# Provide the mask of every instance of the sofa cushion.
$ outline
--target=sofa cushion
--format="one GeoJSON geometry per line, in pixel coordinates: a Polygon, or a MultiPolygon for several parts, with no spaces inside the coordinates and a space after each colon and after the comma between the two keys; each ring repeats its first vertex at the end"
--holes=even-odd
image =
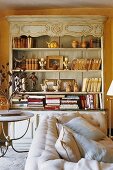
{"type": "Polygon", "coordinates": [[[57,122],[56,125],[57,130],[58,134],[59,135],[63,125],[62,124],[57,122]]]}
{"type": "Polygon", "coordinates": [[[107,136],[107,127],[106,114],[103,112],[96,112],[94,111],[93,113],[93,111],[90,113],[86,111],[85,111],[81,113],[80,114],[77,110],[77,112],[69,113],[71,112],[67,113],[69,112],[61,114],[55,114],[56,117],[59,123],[65,123],[76,117],[81,117],[85,118],[88,122],[97,127],[99,127],[107,136]]]}
{"type": "Polygon", "coordinates": [[[94,140],[99,140],[107,136],[98,128],[94,126],[83,118],[81,117],[77,117],[75,118],[74,118],[68,122],[64,124],[66,126],[70,128],[74,131],[82,135],[83,135],[88,138],[94,140]]]}
{"type": "Polygon", "coordinates": [[[86,113],[82,114],[79,116],[83,118],[93,125],[97,127],[101,126],[100,125],[98,121],[94,119],[96,118],[93,117],[93,114],[89,114],[86,113]]]}
{"type": "Polygon", "coordinates": [[[91,112],[91,114],[90,114],[87,112],[81,114],[81,116],[87,120],[87,121],[95,126],[100,128],[102,132],[104,132],[107,136],[107,114],[104,113],[106,112],[97,112],[93,111],[95,112],[91,112]]]}
{"type": "Polygon", "coordinates": [[[59,123],[63,123],[62,124],[67,122],[76,117],[80,116],[80,113],[79,112],[75,112],[73,113],[64,113],[60,115],[61,114],[57,115],[56,116],[56,117],[59,123]]]}
{"type": "Polygon", "coordinates": [[[80,157],[80,152],[76,143],[76,141],[75,141],[73,136],[72,133],[69,132],[66,128],[62,126],[62,129],[61,129],[59,137],[57,141],[56,142],[55,147],[60,156],[64,159],[68,161],[74,162],[78,162],[79,159],[80,161],[81,155],[80,157]]]}
{"type": "MultiPolygon", "coordinates": [[[[74,136],[77,143],[81,152],[82,157],[85,157],[87,159],[96,160],[100,162],[111,163],[113,162],[113,144],[112,147],[109,147],[109,145],[106,145],[106,146],[100,142],[98,141],[99,142],[92,140],[88,139],[81,135],[76,133],[74,133],[74,136]]],[[[108,139],[108,143],[110,142],[108,139]]]]}

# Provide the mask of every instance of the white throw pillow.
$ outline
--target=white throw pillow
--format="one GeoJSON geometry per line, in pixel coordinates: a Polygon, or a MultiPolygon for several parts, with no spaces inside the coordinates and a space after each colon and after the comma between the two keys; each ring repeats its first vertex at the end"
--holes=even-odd
{"type": "Polygon", "coordinates": [[[96,140],[100,140],[104,138],[105,137],[107,136],[98,128],[94,126],[84,119],[85,118],[79,117],[75,117],[77,118],[74,118],[68,122],[64,124],[64,125],[68,127],[77,133],[78,133],[88,138],[89,139],[96,140]]]}
{"type": "Polygon", "coordinates": [[[73,162],[77,162],[81,159],[80,152],[77,145],[73,135],[71,135],[73,134],[69,132],[66,128],[62,126],[62,129],[61,129],[59,137],[55,144],[55,147],[60,156],[65,160],[73,162]]]}
{"type": "Polygon", "coordinates": [[[57,115],[56,116],[56,117],[59,123],[65,123],[76,117],[80,116],[80,113],[78,112],[74,112],[76,113],[64,113],[60,115],[61,114],[57,115]]]}
{"type": "Polygon", "coordinates": [[[90,140],[79,134],[75,133],[74,132],[74,136],[77,143],[81,152],[82,157],[83,157],[87,158],[85,159],[96,160],[100,162],[111,163],[113,163],[113,147],[106,146],[100,142],[94,141],[95,140],[90,140]]]}

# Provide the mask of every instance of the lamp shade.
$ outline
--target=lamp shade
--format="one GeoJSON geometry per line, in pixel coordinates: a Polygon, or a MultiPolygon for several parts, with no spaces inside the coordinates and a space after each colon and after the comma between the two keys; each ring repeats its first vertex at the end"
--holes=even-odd
{"type": "Polygon", "coordinates": [[[109,96],[113,96],[113,79],[107,92],[108,97],[109,96]]]}

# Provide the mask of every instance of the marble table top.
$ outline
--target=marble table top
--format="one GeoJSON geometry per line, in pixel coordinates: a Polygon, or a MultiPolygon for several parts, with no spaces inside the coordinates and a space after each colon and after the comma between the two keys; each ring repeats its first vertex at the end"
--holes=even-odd
{"type": "Polygon", "coordinates": [[[15,122],[19,121],[26,120],[34,116],[35,115],[31,112],[16,110],[8,110],[10,111],[6,110],[0,110],[0,122],[15,122]]]}

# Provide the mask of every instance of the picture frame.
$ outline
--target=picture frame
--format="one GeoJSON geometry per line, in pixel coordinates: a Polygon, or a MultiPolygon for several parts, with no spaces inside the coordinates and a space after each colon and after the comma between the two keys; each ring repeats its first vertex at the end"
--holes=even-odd
{"type": "Polygon", "coordinates": [[[44,78],[43,83],[43,85],[46,80],[47,87],[47,91],[54,91],[53,86],[56,85],[57,81],[57,79],[47,79],[45,80],[44,78]]]}
{"type": "Polygon", "coordinates": [[[61,79],[60,90],[61,91],[66,91],[66,87],[67,83],[69,83],[71,87],[71,91],[73,91],[73,89],[75,81],[74,79],[61,79]]]}
{"type": "Polygon", "coordinates": [[[45,69],[50,70],[63,70],[63,56],[46,56],[47,66],[47,68],[45,69]]]}

